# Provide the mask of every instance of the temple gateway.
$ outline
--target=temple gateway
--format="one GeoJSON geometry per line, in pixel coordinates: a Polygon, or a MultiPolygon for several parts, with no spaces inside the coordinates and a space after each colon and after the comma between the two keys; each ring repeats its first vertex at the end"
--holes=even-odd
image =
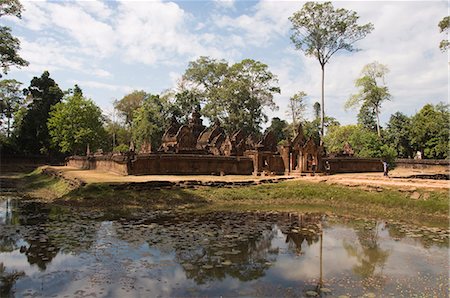
{"type": "Polygon", "coordinates": [[[332,172],[382,171],[382,165],[379,159],[359,159],[355,164],[355,158],[347,157],[327,157],[323,146],[316,144],[312,138],[306,139],[301,124],[297,129],[297,133],[293,140],[286,145],[278,145],[275,136],[271,130],[265,133],[262,138],[258,139],[239,130],[228,136],[218,121],[214,123],[209,127],[204,126],[199,112],[195,109],[187,125],[181,125],[174,118],[162,137],[160,148],[151,148],[149,143],[145,142],[138,152],[131,150],[126,154],[87,154],[87,156],[72,156],[67,159],[67,165],[83,169],[96,169],[108,171],[123,175],[289,175],[302,175],[314,172],[314,167],[319,172],[323,170],[325,161],[329,162],[332,172]]]}

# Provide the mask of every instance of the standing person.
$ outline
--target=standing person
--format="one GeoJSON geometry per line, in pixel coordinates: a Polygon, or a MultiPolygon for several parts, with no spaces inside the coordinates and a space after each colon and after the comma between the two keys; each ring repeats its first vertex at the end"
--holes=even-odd
{"type": "Polygon", "coordinates": [[[312,160],[312,176],[315,176],[315,173],[317,165],[316,159],[313,155],[312,160]]]}
{"type": "Polygon", "coordinates": [[[329,162],[328,159],[325,163],[325,167],[326,175],[330,175],[330,173],[331,167],[329,162]]]}
{"type": "Polygon", "coordinates": [[[383,161],[384,176],[387,177],[388,177],[388,163],[384,160],[383,161]]]}

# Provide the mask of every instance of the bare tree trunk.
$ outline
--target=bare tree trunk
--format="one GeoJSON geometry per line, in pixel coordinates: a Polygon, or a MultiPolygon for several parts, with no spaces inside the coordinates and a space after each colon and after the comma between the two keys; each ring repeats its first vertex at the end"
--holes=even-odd
{"type": "Polygon", "coordinates": [[[321,126],[320,145],[323,145],[324,129],[324,121],[325,117],[324,110],[324,86],[325,68],[324,70],[325,64],[321,65],[322,69],[322,80],[321,105],[321,126]]]}
{"type": "Polygon", "coordinates": [[[12,118],[8,117],[7,120],[7,136],[9,139],[10,135],[10,119],[12,118]]]}
{"type": "Polygon", "coordinates": [[[375,110],[376,111],[377,123],[377,133],[379,138],[381,138],[380,125],[379,114],[379,110],[378,105],[375,110]]]}

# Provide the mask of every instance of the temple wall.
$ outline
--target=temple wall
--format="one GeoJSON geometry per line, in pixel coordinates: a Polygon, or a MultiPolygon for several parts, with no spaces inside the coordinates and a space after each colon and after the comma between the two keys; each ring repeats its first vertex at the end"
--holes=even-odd
{"type": "Polygon", "coordinates": [[[138,155],[131,163],[129,173],[133,175],[142,175],[149,174],[153,175],[160,174],[181,174],[190,175],[194,174],[215,175],[225,174],[236,175],[251,175],[253,168],[253,163],[250,158],[242,157],[232,157],[205,155],[183,154],[150,154],[148,155],[138,155]]]}
{"type": "Polygon", "coordinates": [[[220,175],[221,173],[231,175],[251,175],[253,170],[253,162],[251,158],[245,157],[232,157],[205,155],[183,154],[142,154],[135,156],[128,164],[125,156],[118,156],[110,157],[106,156],[84,157],[75,156],[71,157],[67,160],[67,165],[81,169],[95,169],[104,171],[108,171],[123,175],[162,175],[166,174],[183,175],[194,175],[198,174],[211,175],[220,175]]]}
{"type": "MultiPolygon", "coordinates": [[[[330,173],[346,173],[369,172],[383,172],[383,165],[381,159],[377,158],[363,158],[348,157],[344,158],[325,158],[321,161],[324,166],[325,161],[329,161],[330,167],[330,173]]],[[[321,170],[324,171],[324,169],[321,170]]]]}
{"type": "Polygon", "coordinates": [[[447,172],[449,172],[450,168],[450,160],[446,160],[426,159],[396,159],[395,161],[396,167],[400,168],[419,169],[430,169],[442,171],[447,172]]]}
{"type": "Polygon", "coordinates": [[[128,170],[126,158],[125,156],[96,156],[92,157],[78,156],[72,156],[67,159],[66,165],[74,167],[81,169],[88,170],[97,169],[97,170],[113,172],[122,175],[129,175],[128,170]]]}

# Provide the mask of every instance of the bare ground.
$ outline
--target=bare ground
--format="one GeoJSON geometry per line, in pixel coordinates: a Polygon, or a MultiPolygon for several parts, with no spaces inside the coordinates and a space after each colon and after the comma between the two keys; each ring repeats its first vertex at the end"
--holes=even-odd
{"type": "MultiPolygon", "coordinates": [[[[362,173],[336,174],[327,176],[323,175],[295,177],[298,179],[313,182],[319,182],[331,184],[337,184],[354,187],[385,188],[404,189],[409,191],[413,191],[418,188],[423,189],[450,190],[450,180],[443,180],[408,178],[415,175],[425,175],[442,174],[442,171],[430,169],[426,170],[408,169],[395,169],[389,173],[389,177],[383,177],[383,173],[362,173]]],[[[54,166],[50,168],[61,173],[66,178],[71,180],[75,179],[87,183],[120,183],[158,181],[167,181],[174,182],[195,180],[203,182],[220,181],[229,182],[252,181],[267,179],[267,176],[230,175],[224,176],[198,175],[162,175],[122,176],[114,173],[95,170],[82,170],[70,167],[58,167],[54,166]]],[[[275,179],[287,176],[269,176],[275,179]]]]}

